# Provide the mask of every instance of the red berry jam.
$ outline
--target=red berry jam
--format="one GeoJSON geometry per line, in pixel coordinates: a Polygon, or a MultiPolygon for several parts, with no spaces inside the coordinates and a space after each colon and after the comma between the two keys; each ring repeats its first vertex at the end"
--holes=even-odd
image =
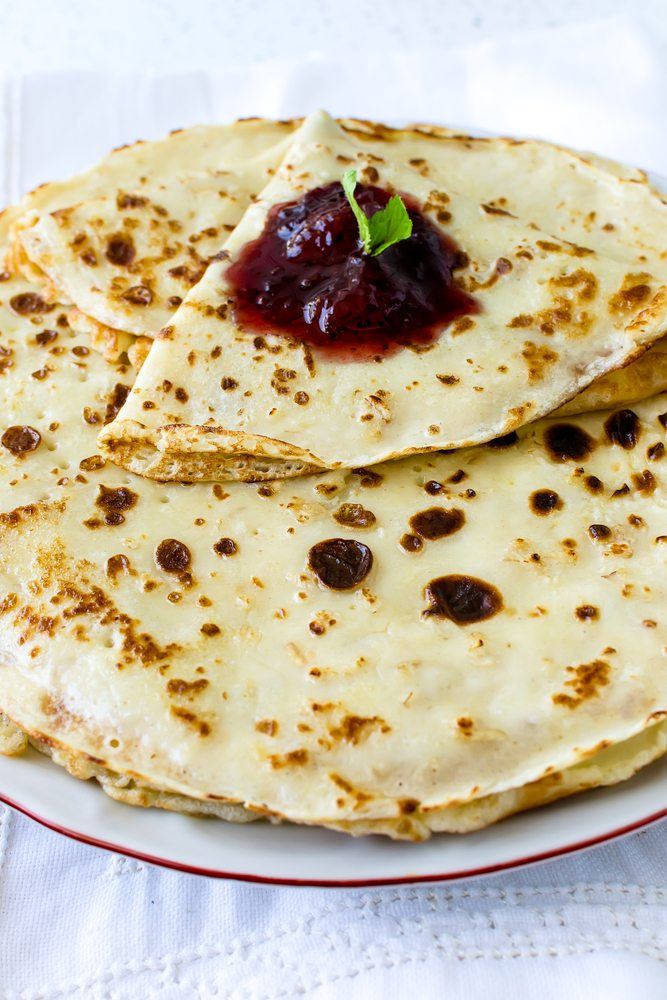
{"type": "MultiPolygon", "coordinates": [[[[242,328],[285,335],[347,360],[386,356],[404,347],[431,343],[448,323],[463,315],[479,311],[476,301],[453,283],[453,272],[466,261],[456,245],[422,214],[413,199],[402,197],[413,224],[412,235],[374,257],[363,252],[357,222],[339,181],[309,191],[297,200],[272,207],[261,236],[245,246],[225,274],[235,299],[235,318],[242,328]]],[[[386,205],[391,194],[379,187],[358,185],[354,196],[368,217],[386,205]]]]}

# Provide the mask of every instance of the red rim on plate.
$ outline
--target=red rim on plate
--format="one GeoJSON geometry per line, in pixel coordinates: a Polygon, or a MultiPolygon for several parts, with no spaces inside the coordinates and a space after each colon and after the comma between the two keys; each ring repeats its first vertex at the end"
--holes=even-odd
{"type": "Polygon", "coordinates": [[[578,841],[550,850],[487,866],[452,872],[372,879],[330,880],[285,878],[203,868],[137,851],[122,845],[111,843],[70,829],[39,815],[12,799],[0,793],[1,802],[50,830],[81,843],[165,868],[191,874],[251,883],[300,887],[333,888],[364,888],[408,884],[444,882],[455,881],[503,872],[558,858],[614,840],[642,829],[667,817],[667,807],[624,826],[619,827],[598,836],[578,841]]]}

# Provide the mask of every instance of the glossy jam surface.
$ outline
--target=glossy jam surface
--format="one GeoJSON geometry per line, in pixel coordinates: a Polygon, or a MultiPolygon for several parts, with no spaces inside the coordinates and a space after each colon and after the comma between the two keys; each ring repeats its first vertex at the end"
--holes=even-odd
{"type": "MultiPolygon", "coordinates": [[[[394,353],[398,348],[432,342],[453,319],[478,311],[477,302],[453,283],[453,272],[465,259],[458,247],[424,216],[411,199],[403,197],[413,224],[413,235],[374,257],[366,254],[361,246],[357,223],[340,183],[334,182],[310,191],[297,200],[272,207],[261,237],[247,244],[226,274],[234,298],[236,321],[244,328],[260,332],[282,333],[344,359],[362,359],[394,353]]],[[[391,194],[374,186],[358,186],[354,195],[368,217],[385,206],[391,194]]]]}

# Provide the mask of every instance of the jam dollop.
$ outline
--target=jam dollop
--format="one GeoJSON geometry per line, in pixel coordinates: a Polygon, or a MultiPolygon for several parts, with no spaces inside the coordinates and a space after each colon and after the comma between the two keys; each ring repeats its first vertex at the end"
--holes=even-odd
{"type": "MultiPolygon", "coordinates": [[[[467,260],[455,243],[422,213],[413,198],[402,196],[413,225],[412,235],[373,257],[363,251],[356,219],[339,181],[312,189],[298,199],[272,207],[261,236],[247,244],[227,270],[226,277],[235,300],[235,319],[243,328],[286,335],[347,360],[362,359],[392,354],[403,347],[433,342],[451,320],[479,311],[476,301],[454,283],[453,272],[467,260]]],[[[377,186],[358,185],[354,196],[368,217],[386,206],[391,194],[377,186]]]]}

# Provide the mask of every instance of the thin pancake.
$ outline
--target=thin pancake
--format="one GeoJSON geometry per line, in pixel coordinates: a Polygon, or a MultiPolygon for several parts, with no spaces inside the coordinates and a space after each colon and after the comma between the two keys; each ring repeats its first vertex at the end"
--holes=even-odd
{"type": "MultiPolygon", "coordinates": [[[[383,833],[398,839],[407,836],[419,839],[431,832],[465,833],[480,829],[513,814],[591,789],[623,782],[667,753],[667,720],[652,725],[630,739],[593,753],[573,767],[551,773],[527,785],[448,807],[430,814],[426,828],[409,819],[399,822],[350,821],[332,826],[354,836],[370,833],[383,833]]],[[[25,753],[29,744],[67,770],[72,776],[82,780],[96,779],[107,794],[119,802],[145,808],[153,807],[198,816],[212,816],[229,822],[246,823],[265,818],[262,813],[234,803],[200,799],[156,788],[132,776],[115,773],[97,763],[84,753],[71,753],[51,738],[46,740],[27,734],[0,714],[0,754],[15,756],[25,753]]],[[[281,822],[274,816],[269,816],[272,822],[281,822]]]]}
{"type": "MultiPolygon", "coordinates": [[[[247,184],[252,185],[252,161],[287,139],[295,127],[295,122],[251,119],[220,126],[200,126],[175,132],[161,140],[135,143],[115,150],[90,169],[65,180],[47,183],[32,191],[17,205],[8,208],[0,215],[0,239],[10,241],[4,258],[12,271],[21,271],[26,278],[41,285],[41,293],[52,300],[77,302],[79,288],[90,280],[91,267],[75,255],[76,273],[70,275],[71,265],[63,273],[58,265],[68,259],[69,249],[64,232],[63,244],[55,249],[43,249],[36,241],[35,260],[29,259],[22,241],[25,232],[36,224],[45,226],[47,236],[54,237],[52,214],[65,209],[76,214],[78,207],[92,200],[101,207],[100,223],[111,222],[114,208],[133,193],[139,197],[144,187],[182,191],[183,197],[177,208],[187,237],[198,234],[195,226],[188,227],[189,202],[197,199],[203,176],[214,178],[219,171],[238,171],[248,162],[247,184]],[[39,255],[48,258],[50,276],[43,270],[39,255]]],[[[91,333],[90,320],[100,325],[93,328],[94,345],[112,360],[131,343],[128,335],[144,322],[143,335],[153,334],[152,322],[140,304],[128,314],[135,320],[127,325],[128,312],[114,311],[107,302],[98,314],[102,296],[89,289],[84,301],[92,307],[87,323],[82,321],[81,330],[91,333]],[[105,316],[121,322],[118,327],[105,324],[105,316]]],[[[116,230],[123,225],[123,210],[118,210],[116,230]]],[[[78,311],[72,318],[75,324],[81,315],[78,311]]],[[[231,208],[227,205],[222,213],[228,215],[231,208]]],[[[206,226],[214,226],[214,221],[208,218],[206,226]]],[[[249,189],[245,204],[254,192],[249,189]]],[[[238,216],[242,212],[244,205],[239,205],[238,216]]]]}
{"type": "MultiPolygon", "coordinates": [[[[143,786],[177,796],[245,807],[264,815],[358,831],[422,838],[432,829],[466,828],[569,791],[626,776],[664,750],[664,733],[653,725],[667,711],[665,593],[665,498],[662,480],[667,398],[657,397],[628,412],[541,423],[524,428],[515,442],[275,484],[181,487],[131,479],[112,465],[86,471],[51,498],[5,514],[0,527],[2,586],[0,708],[23,729],[77,761],[89,754],[101,768],[132,779],[127,795],[151,800],[143,786]],[[611,759],[596,757],[611,744],[611,759]]],[[[24,456],[19,467],[28,473],[40,450],[24,456]]]]}
{"type": "MultiPolygon", "coordinates": [[[[650,185],[643,172],[609,160],[540,141],[498,137],[482,138],[458,134],[432,125],[418,125],[402,129],[394,129],[368,122],[356,124],[356,134],[374,153],[393,158],[419,171],[438,188],[474,191],[479,202],[508,211],[563,239],[589,246],[605,254],[647,269],[660,276],[667,276],[667,254],[663,235],[667,224],[667,206],[664,196],[650,185]]],[[[349,130],[356,123],[349,121],[341,123],[349,130]]]]}
{"type": "Polygon", "coordinates": [[[660,479],[667,397],[642,404],[638,411],[536,425],[496,447],[265,487],[164,486],[128,478],[94,454],[96,430],[120,406],[131,372],[103,362],[68,325],[65,310],[39,300],[39,290],[12,278],[0,285],[0,396],[3,402],[0,550],[3,666],[0,670],[0,708],[8,708],[19,727],[0,718],[0,752],[21,752],[28,730],[34,743],[81,777],[97,776],[109,793],[124,801],[219,815],[238,821],[265,815],[317,822],[350,832],[420,838],[435,830],[473,830],[508,814],[592,786],[622,780],[666,751],[663,648],[665,490],[660,479]],[[480,577],[499,589],[503,606],[488,620],[463,624],[431,613],[447,593],[432,584],[440,572],[480,577]],[[369,547],[374,559],[366,577],[351,592],[325,589],[315,576],[332,572],[332,557],[320,545],[332,535],[369,547]],[[169,505],[169,530],[189,548],[190,565],[172,544],[154,561],[165,502],[169,505]],[[145,741],[146,717],[135,724],[139,704],[166,738],[155,761],[145,741]],[[210,789],[204,757],[223,790],[222,800],[210,789]],[[518,539],[512,523],[521,496],[525,505],[518,539]],[[547,598],[533,607],[536,590],[547,598]]]}
{"type": "MultiPolygon", "coordinates": [[[[397,130],[377,123],[349,119],[339,122],[348,134],[361,136],[376,154],[387,155],[422,172],[436,187],[472,187],[480,202],[507,210],[566,240],[578,242],[662,276],[666,270],[663,233],[667,224],[667,206],[639,170],[540,141],[500,138],[476,138],[431,125],[416,125],[397,130]]],[[[164,305],[156,310],[120,298],[112,286],[100,287],[99,270],[91,283],[91,269],[68,243],[68,228],[56,222],[59,210],[67,205],[73,223],[81,212],[84,231],[90,214],[83,199],[90,198],[101,207],[108,234],[114,234],[126,221],[116,205],[126,202],[128,185],[133,189],[157,181],[163,189],[187,192],[181,203],[198,200],[202,168],[213,172],[224,164],[238,171],[239,164],[287,138],[299,122],[256,121],[184,130],[156,143],[141,143],[112,155],[87,174],[43,187],[21,206],[13,255],[28,276],[43,283],[49,295],[76,303],[70,321],[74,327],[90,334],[94,346],[112,358],[131,345],[130,333],[150,338],[165,321],[168,300],[182,295],[182,288],[171,288],[159,297],[164,305]]],[[[603,380],[601,389],[574,406],[581,412],[598,398],[612,405],[620,405],[639,397],[623,393],[645,384],[646,366],[624,379],[603,380]]],[[[664,369],[652,369],[647,395],[667,387],[664,369]]],[[[258,193],[262,183],[250,182],[244,164],[243,179],[249,193],[258,193]]],[[[215,228],[219,213],[215,211],[202,221],[202,228],[215,228]]],[[[157,270],[169,286],[172,265],[157,270]]],[[[182,204],[177,206],[176,221],[183,225],[178,215],[187,215],[182,204]]],[[[188,261],[186,277],[198,272],[188,261]]],[[[196,235],[196,227],[187,228],[184,237],[196,235]]],[[[101,243],[99,231],[92,234],[94,244],[101,243]]]]}
{"type": "Polygon", "coordinates": [[[18,276],[0,284],[0,395],[2,416],[0,426],[0,508],[4,510],[43,499],[60,489],[76,476],[85,478],[88,465],[103,465],[104,461],[97,453],[96,438],[100,428],[118,412],[132,385],[133,373],[128,363],[109,364],[88,346],[88,338],[74,331],[67,323],[67,309],[43,301],[37,288],[18,276]],[[20,314],[15,307],[28,310],[20,314]]]}
{"type": "Polygon", "coordinates": [[[466,254],[468,262],[457,283],[475,296],[480,312],[451,324],[426,350],[401,349],[395,355],[348,362],[273,332],[261,337],[235,323],[233,294],[226,283],[226,261],[214,261],[156,341],[120,416],[99,438],[104,454],[135,473],[162,480],[267,479],[318,469],[370,464],[411,453],[464,446],[498,437],[560,406],[598,377],[631,361],[663,334],[667,319],[667,289],[647,272],[627,271],[627,265],[549,236],[511,216],[459,193],[434,191],[429,180],[352,143],[326,115],[317,114],[301,127],[281,168],[225,244],[231,262],[262,230],[269,208],[341,176],[341,162],[354,165],[375,183],[412,194],[466,254]]]}
{"type": "Polygon", "coordinates": [[[667,341],[663,337],[639,358],[628,365],[596,380],[557,411],[559,415],[571,415],[596,410],[630,405],[667,389],[667,341]]]}
{"type": "MultiPolygon", "coordinates": [[[[265,153],[243,162],[242,171],[223,169],[176,178],[157,185],[144,177],[144,184],[109,197],[95,199],[42,216],[30,227],[20,231],[20,239],[31,260],[48,277],[54,298],[75,303],[78,310],[103,326],[134,335],[152,336],[166,324],[186,293],[199,281],[209,263],[238,222],[254,194],[263,188],[281,157],[283,146],[280,142],[265,153]]],[[[125,344],[120,340],[114,354],[125,344]]]]}

